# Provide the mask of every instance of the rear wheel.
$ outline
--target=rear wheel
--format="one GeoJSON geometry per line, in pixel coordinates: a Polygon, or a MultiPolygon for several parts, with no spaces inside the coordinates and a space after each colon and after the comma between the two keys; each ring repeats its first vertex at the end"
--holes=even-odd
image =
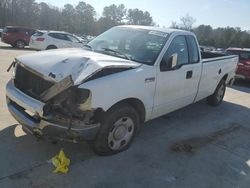
{"type": "Polygon", "coordinates": [[[139,127],[139,116],[135,109],[132,107],[128,105],[121,105],[123,106],[118,106],[114,108],[113,108],[107,112],[101,121],[101,127],[98,134],[94,144],[94,150],[97,154],[102,155],[112,155],[118,153],[127,149],[132,141],[139,127]]]}
{"type": "Polygon", "coordinates": [[[25,42],[21,40],[17,40],[15,43],[15,47],[21,49],[23,49],[25,46],[25,42]]]}
{"type": "Polygon", "coordinates": [[[213,95],[209,96],[207,99],[208,104],[212,106],[218,106],[222,101],[224,97],[226,89],[226,84],[225,80],[221,80],[216,89],[213,95]]]}

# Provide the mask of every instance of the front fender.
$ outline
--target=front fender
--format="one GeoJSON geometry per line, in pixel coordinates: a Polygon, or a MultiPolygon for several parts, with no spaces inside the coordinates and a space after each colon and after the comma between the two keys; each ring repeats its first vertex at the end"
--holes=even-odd
{"type": "Polygon", "coordinates": [[[79,88],[84,88],[90,90],[92,98],[91,101],[91,108],[101,108],[106,111],[115,104],[125,99],[132,98],[138,99],[144,103],[146,113],[145,116],[146,121],[149,120],[152,112],[154,98],[155,88],[155,82],[145,82],[145,79],[149,77],[156,77],[155,72],[153,67],[144,65],[137,68],[117,73],[86,82],[79,86],[79,88]]]}

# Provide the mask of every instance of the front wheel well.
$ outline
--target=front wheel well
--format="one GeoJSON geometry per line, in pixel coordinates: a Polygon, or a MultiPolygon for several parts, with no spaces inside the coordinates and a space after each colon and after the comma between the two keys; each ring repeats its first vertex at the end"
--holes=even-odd
{"type": "Polygon", "coordinates": [[[146,112],[144,104],[142,101],[136,98],[128,98],[123,100],[122,100],[113,105],[109,110],[120,105],[122,105],[127,104],[131,106],[136,110],[138,114],[140,119],[140,123],[144,123],[145,121],[145,116],[146,112]]]}
{"type": "Polygon", "coordinates": [[[225,74],[222,79],[222,80],[227,81],[228,75],[229,74],[225,74]]]}

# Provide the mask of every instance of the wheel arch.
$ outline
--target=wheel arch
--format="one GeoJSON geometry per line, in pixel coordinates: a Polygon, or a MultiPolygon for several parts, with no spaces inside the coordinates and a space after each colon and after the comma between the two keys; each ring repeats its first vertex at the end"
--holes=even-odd
{"type": "Polygon", "coordinates": [[[226,83],[228,76],[227,72],[222,78],[221,80],[224,80],[226,83]]]}
{"type": "Polygon", "coordinates": [[[57,46],[52,44],[53,45],[48,45],[46,48],[46,50],[50,49],[57,49],[58,47],[57,46]],[[53,48],[51,48],[51,47],[52,47],[53,48]]]}
{"type": "Polygon", "coordinates": [[[124,99],[118,102],[111,106],[108,110],[109,110],[120,105],[122,105],[127,104],[131,106],[138,112],[140,120],[140,123],[144,123],[145,121],[146,111],[144,103],[139,99],[137,98],[127,98],[125,99],[124,99]]]}

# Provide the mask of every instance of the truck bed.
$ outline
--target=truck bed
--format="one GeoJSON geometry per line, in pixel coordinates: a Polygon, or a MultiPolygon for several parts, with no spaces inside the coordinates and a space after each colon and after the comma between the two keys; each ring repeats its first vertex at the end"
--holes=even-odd
{"type": "Polygon", "coordinates": [[[223,54],[217,53],[205,52],[201,52],[201,55],[202,59],[208,59],[212,58],[223,57],[228,56],[223,54]]]}
{"type": "Polygon", "coordinates": [[[225,80],[227,85],[228,84],[233,82],[234,75],[235,73],[235,68],[238,61],[238,57],[234,55],[226,55],[222,54],[205,52],[201,52],[202,60],[202,74],[199,86],[198,96],[197,97],[197,101],[208,96],[209,95],[213,94],[214,91],[219,82],[222,78],[221,76],[226,75],[225,80]]]}

